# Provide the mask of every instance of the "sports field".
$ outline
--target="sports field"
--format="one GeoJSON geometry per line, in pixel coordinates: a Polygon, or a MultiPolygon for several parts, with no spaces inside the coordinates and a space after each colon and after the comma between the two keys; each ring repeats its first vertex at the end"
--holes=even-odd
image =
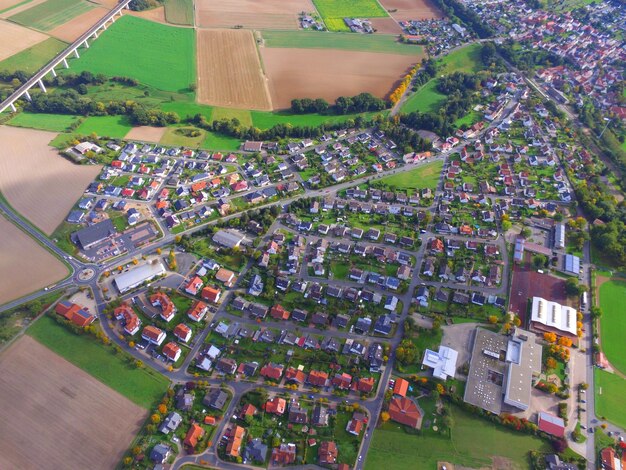
{"type": "Polygon", "coordinates": [[[351,33],[331,32],[322,33],[315,31],[300,31],[296,32],[284,31],[264,31],[262,35],[265,47],[275,48],[339,49],[368,52],[375,52],[412,55],[422,57],[424,52],[421,46],[402,43],[398,41],[396,36],[379,34],[364,35],[351,33]]]}
{"type": "Polygon", "coordinates": [[[539,438],[514,432],[473,416],[454,406],[451,411],[454,424],[450,438],[446,435],[437,434],[431,430],[426,430],[418,435],[408,434],[397,424],[390,421],[375,431],[365,464],[365,470],[416,470],[426,469],[433,470],[438,468],[437,463],[441,461],[472,468],[512,468],[517,469],[528,468],[528,452],[532,450],[547,451],[551,448],[539,438]],[[500,466],[492,467],[493,457],[499,458],[500,466]]]}
{"type": "Polygon", "coordinates": [[[86,12],[93,8],[94,5],[82,0],[48,0],[43,3],[33,6],[33,7],[9,17],[10,21],[43,31],[49,31],[67,22],[73,18],[86,12]]]}
{"type": "Polygon", "coordinates": [[[626,298],[626,282],[622,281],[612,280],[601,284],[599,291],[599,300],[602,311],[600,335],[602,348],[612,366],[616,368],[626,375],[626,339],[626,315],[624,309],[624,302],[626,298]]]}
{"type": "Polygon", "coordinates": [[[97,379],[128,398],[143,408],[148,409],[163,396],[168,385],[168,380],[163,376],[149,369],[138,369],[128,363],[119,355],[114,354],[112,348],[103,345],[94,338],[87,335],[77,335],[47,316],[43,316],[27,330],[27,334],[45,346],[85,371],[97,379]]]}
{"type": "Polygon", "coordinates": [[[376,185],[381,184],[393,190],[398,190],[402,191],[428,188],[435,189],[439,181],[443,165],[443,161],[436,161],[418,167],[414,169],[383,178],[375,182],[376,185]]]}
{"type": "Polygon", "coordinates": [[[55,132],[62,132],[67,131],[69,127],[80,119],[80,117],[71,115],[64,115],[37,113],[33,113],[21,112],[6,123],[12,126],[30,128],[55,132]]]}
{"type": "Polygon", "coordinates": [[[418,89],[415,93],[411,94],[403,104],[401,108],[402,112],[407,113],[418,111],[425,113],[435,111],[445,102],[446,96],[440,93],[436,90],[437,80],[433,79],[418,89]]]}
{"type": "Polygon", "coordinates": [[[626,428],[626,402],[624,398],[626,395],[626,379],[619,376],[600,369],[595,368],[594,372],[596,408],[595,412],[597,416],[604,417],[622,428],[626,428]]]}
{"type": "Polygon", "coordinates": [[[0,70],[14,71],[19,70],[29,73],[34,73],[53,58],[55,55],[66,47],[65,43],[54,38],[49,38],[0,62],[0,70]]]}
{"type": "Polygon", "coordinates": [[[74,133],[82,135],[89,135],[93,133],[97,134],[99,136],[104,136],[114,138],[124,138],[133,127],[125,116],[93,116],[91,117],[87,117],[74,132],[74,133]]]}
{"type": "Polygon", "coordinates": [[[70,72],[74,73],[89,71],[95,74],[101,73],[110,76],[124,76],[134,78],[140,82],[165,91],[176,91],[187,90],[195,81],[196,72],[195,59],[195,37],[193,29],[173,27],[126,15],[117,20],[89,49],[81,51],[81,58],[72,60],[70,72]]]}
{"type": "Polygon", "coordinates": [[[194,19],[194,15],[193,0],[168,0],[164,3],[165,11],[165,17],[168,23],[179,25],[193,25],[194,19]]]}

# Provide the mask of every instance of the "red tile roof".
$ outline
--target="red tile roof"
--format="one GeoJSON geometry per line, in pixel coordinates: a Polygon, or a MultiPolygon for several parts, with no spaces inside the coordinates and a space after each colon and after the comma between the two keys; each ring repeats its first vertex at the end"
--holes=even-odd
{"type": "Polygon", "coordinates": [[[399,396],[405,397],[408,390],[409,383],[405,379],[399,378],[397,378],[394,385],[393,392],[394,395],[401,395],[399,396]]]}
{"type": "Polygon", "coordinates": [[[184,441],[184,445],[190,448],[194,449],[198,442],[198,439],[201,439],[204,435],[204,429],[197,424],[193,423],[189,429],[185,437],[184,441]]]}
{"type": "Polygon", "coordinates": [[[419,427],[421,420],[421,415],[418,406],[411,398],[403,397],[394,397],[390,402],[388,411],[391,419],[402,424],[415,428],[419,427]]]}

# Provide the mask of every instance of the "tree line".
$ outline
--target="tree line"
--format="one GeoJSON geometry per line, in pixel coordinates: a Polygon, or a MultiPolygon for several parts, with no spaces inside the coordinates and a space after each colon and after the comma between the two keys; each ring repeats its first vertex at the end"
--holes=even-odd
{"type": "Polygon", "coordinates": [[[336,99],[333,107],[323,98],[313,99],[309,98],[295,99],[291,101],[291,112],[298,114],[317,113],[342,114],[366,112],[383,110],[388,107],[388,103],[384,100],[376,97],[369,93],[361,93],[355,96],[347,97],[341,96],[336,99]]]}

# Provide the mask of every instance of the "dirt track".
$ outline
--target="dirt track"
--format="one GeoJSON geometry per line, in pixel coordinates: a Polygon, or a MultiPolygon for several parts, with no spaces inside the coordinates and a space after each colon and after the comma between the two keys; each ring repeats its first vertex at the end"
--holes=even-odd
{"type": "Polygon", "coordinates": [[[50,35],[66,42],[73,42],[81,35],[98,22],[101,18],[105,16],[108,10],[104,8],[94,8],[72,19],[66,23],[53,29],[49,33],[50,35]]]}
{"type": "Polygon", "coordinates": [[[0,412],[0,468],[25,470],[34,469],[112,469],[119,463],[144,418],[145,411],[138,406],[27,336],[23,336],[0,356],[0,392],[3,402],[0,412]]]}
{"type": "Polygon", "coordinates": [[[289,108],[292,98],[323,98],[330,102],[341,96],[352,96],[362,92],[368,92],[379,97],[384,97],[393,89],[394,85],[420,57],[414,56],[347,51],[342,50],[262,48],[261,53],[266,73],[269,78],[269,86],[274,108],[289,108]]]}
{"type": "Polygon", "coordinates": [[[197,30],[198,65],[198,76],[197,99],[200,103],[226,107],[248,109],[267,110],[271,109],[271,103],[252,31],[246,30],[197,30]]]}
{"type": "Polygon", "coordinates": [[[23,128],[0,126],[0,142],[2,142],[2,154],[0,160],[0,191],[14,208],[49,236],[67,215],[72,207],[81,196],[87,186],[100,171],[101,167],[93,165],[75,165],[62,157],[47,144],[57,135],[53,133],[23,128]]]}
{"type": "Polygon", "coordinates": [[[250,29],[298,29],[298,14],[303,11],[314,13],[315,9],[309,0],[265,0],[261,1],[255,0],[196,0],[196,23],[199,27],[208,28],[232,28],[237,25],[250,29]]]}
{"type": "Polygon", "coordinates": [[[47,39],[46,35],[38,32],[4,20],[0,20],[0,61],[5,59],[19,52],[47,39]]]}
{"type": "Polygon", "coordinates": [[[33,240],[26,234],[0,215],[0,304],[10,301],[51,284],[61,279],[67,274],[67,270],[62,263],[33,240]]]}
{"type": "Polygon", "coordinates": [[[444,15],[437,7],[428,0],[381,0],[382,5],[389,13],[392,17],[398,21],[419,20],[438,18],[442,18],[444,15]]]}

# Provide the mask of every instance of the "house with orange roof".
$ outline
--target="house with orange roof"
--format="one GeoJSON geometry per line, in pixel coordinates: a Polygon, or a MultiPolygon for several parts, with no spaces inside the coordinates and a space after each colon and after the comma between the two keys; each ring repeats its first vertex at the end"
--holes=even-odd
{"type": "Polygon", "coordinates": [[[141,325],[141,321],[137,315],[130,306],[126,304],[122,304],[114,310],[114,317],[118,320],[123,320],[124,324],[124,332],[132,336],[138,332],[141,325]]]}
{"type": "Polygon", "coordinates": [[[397,378],[395,381],[393,389],[393,394],[405,397],[408,390],[409,384],[410,383],[406,380],[401,378],[397,378]]]}
{"type": "Polygon", "coordinates": [[[179,340],[185,343],[187,343],[190,339],[192,335],[192,331],[190,327],[182,323],[180,323],[174,328],[173,333],[179,340]]]}
{"type": "Polygon", "coordinates": [[[163,355],[173,362],[176,362],[180,357],[182,352],[180,348],[177,343],[173,342],[169,342],[164,346],[162,351],[163,355]]]}
{"type": "Polygon", "coordinates": [[[220,281],[228,287],[232,287],[236,279],[235,274],[229,270],[224,268],[220,268],[217,272],[215,276],[216,280],[220,281]]]}
{"type": "Polygon", "coordinates": [[[241,179],[239,174],[237,173],[233,173],[228,175],[225,177],[226,184],[231,185],[237,182],[241,179]]]}
{"type": "Polygon", "coordinates": [[[318,449],[318,463],[321,465],[333,465],[336,463],[338,455],[338,449],[334,441],[323,441],[320,445],[318,449]]]}
{"type": "Polygon", "coordinates": [[[65,318],[72,323],[80,327],[84,327],[89,325],[94,322],[96,317],[88,312],[82,306],[66,301],[59,301],[55,307],[55,312],[65,318]]]}
{"type": "Polygon", "coordinates": [[[201,293],[201,297],[204,299],[209,301],[213,303],[217,303],[219,301],[221,294],[221,289],[208,286],[205,286],[201,293]]]}
{"type": "Polygon", "coordinates": [[[374,377],[369,377],[367,378],[360,378],[357,384],[357,389],[359,392],[366,393],[370,393],[373,389],[375,384],[375,380],[374,377]]]}
{"type": "Polygon", "coordinates": [[[204,420],[204,424],[210,425],[213,426],[216,424],[217,420],[214,416],[205,416],[204,420]]]}
{"type": "Polygon", "coordinates": [[[151,295],[149,299],[153,307],[157,307],[157,306],[161,308],[160,316],[167,322],[171,321],[174,317],[177,311],[175,304],[171,300],[167,294],[160,292],[158,292],[152,295],[151,295]]]}
{"type": "Polygon", "coordinates": [[[195,296],[202,287],[203,286],[203,282],[201,278],[197,276],[194,276],[189,282],[186,286],[185,288],[185,292],[191,295],[195,296]]]}
{"type": "Polygon", "coordinates": [[[253,405],[250,403],[246,403],[248,404],[244,405],[240,413],[239,414],[239,418],[243,420],[245,420],[246,415],[247,416],[254,416],[257,412],[257,408],[253,405]]]}
{"type": "Polygon", "coordinates": [[[193,183],[190,188],[192,192],[196,192],[203,191],[205,188],[206,190],[207,183],[206,181],[200,181],[202,182],[193,183]]]}
{"type": "Polygon", "coordinates": [[[333,378],[331,382],[333,386],[343,390],[348,390],[352,381],[352,376],[344,372],[340,374],[338,372],[333,378]]]}
{"type": "Polygon", "coordinates": [[[204,429],[196,423],[192,423],[184,439],[183,443],[187,450],[192,452],[194,451],[199,439],[202,439],[205,433],[204,429]]]}
{"type": "Polygon", "coordinates": [[[277,466],[284,466],[289,465],[294,463],[296,458],[296,445],[293,443],[282,443],[279,447],[273,448],[271,456],[271,461],[272,465],[277,466]]]}
{"type": "Polygon", "coordinates": [[[416,402],[412,398],[401,396],[403,397],[395,397],[390,400],[388,412],[391,420],[410,427],[417,429],[421,427],[422,415],[416,402]]]}
{"type": "Polygon", "coordinates": [[[287,320],[291,317],[291,312],[287,311],[283,306],[279,304],[275,304],[271,309],[270,312],[270,316],[275,319],[278,320],[287,320]]]}
{"type": "Polygon", "coordinates": [[[187,313],[188,317],[192,320],[198,322],[202,320],[206,314],[208,310],[207,304],[201,301],[196,301],[192,306],[187,313]]]}
{"type": "Polygon", "coordinates": [[[469,225],[465,224],[462,224],[459,229],[459,233],[462,235],[471,235],[473,234],[473,230],[469,225]]]}
{"type": "Polygon", "coordinates": [[[293,367],[289,367],[285,372],[285,380],[288,382],[294,382],[300,384],[304,384],[307,378],[305,373],[301,370],[297,369],[293,367]]]}
{"type": "Polygon", "coordinates": [[[364,424],[362,420],[358,419],[353,416],[351,420],[347,423],[346,429],[346,433],[347,432],[356,436],[359,436],[363,428],[364,424]]]}
{"type": "Polygon", "coordinates": [[[314,386],[325,386],[328,379],[328,373],[320,371],[313,370],[309,374],[307,381],[310,384],[314,386]]]}
{"type": "Polygon", "coordinates": [[[260,375],[267,378],[274,380],[279,380],[282,375],[284,368],[285,367],[281,364],[270,363],[263,366],[260,371],[260,375]]]}
{"type": "Polygon", "coordinates": [[[242,443],[245,432],[245,428],[238,426],[234,426],[229,435],[226,448],[226,453],[229,457],[234,458],[239,457],[242,443]]]}
{"type": "Polygon", "coordinates": [[[285,411],[286,407],[286,400],[277,396],[267,401],[265,405],[265,411],[272,414],[283,415],[285,411]]]}
{"type": "Polygon", "coordinates": [[[142,338],[154,345],[160,346],[166,338],[166,333],[160,329],[151,325],[147,325],[143,330],[142,334],[142,338]]]}

